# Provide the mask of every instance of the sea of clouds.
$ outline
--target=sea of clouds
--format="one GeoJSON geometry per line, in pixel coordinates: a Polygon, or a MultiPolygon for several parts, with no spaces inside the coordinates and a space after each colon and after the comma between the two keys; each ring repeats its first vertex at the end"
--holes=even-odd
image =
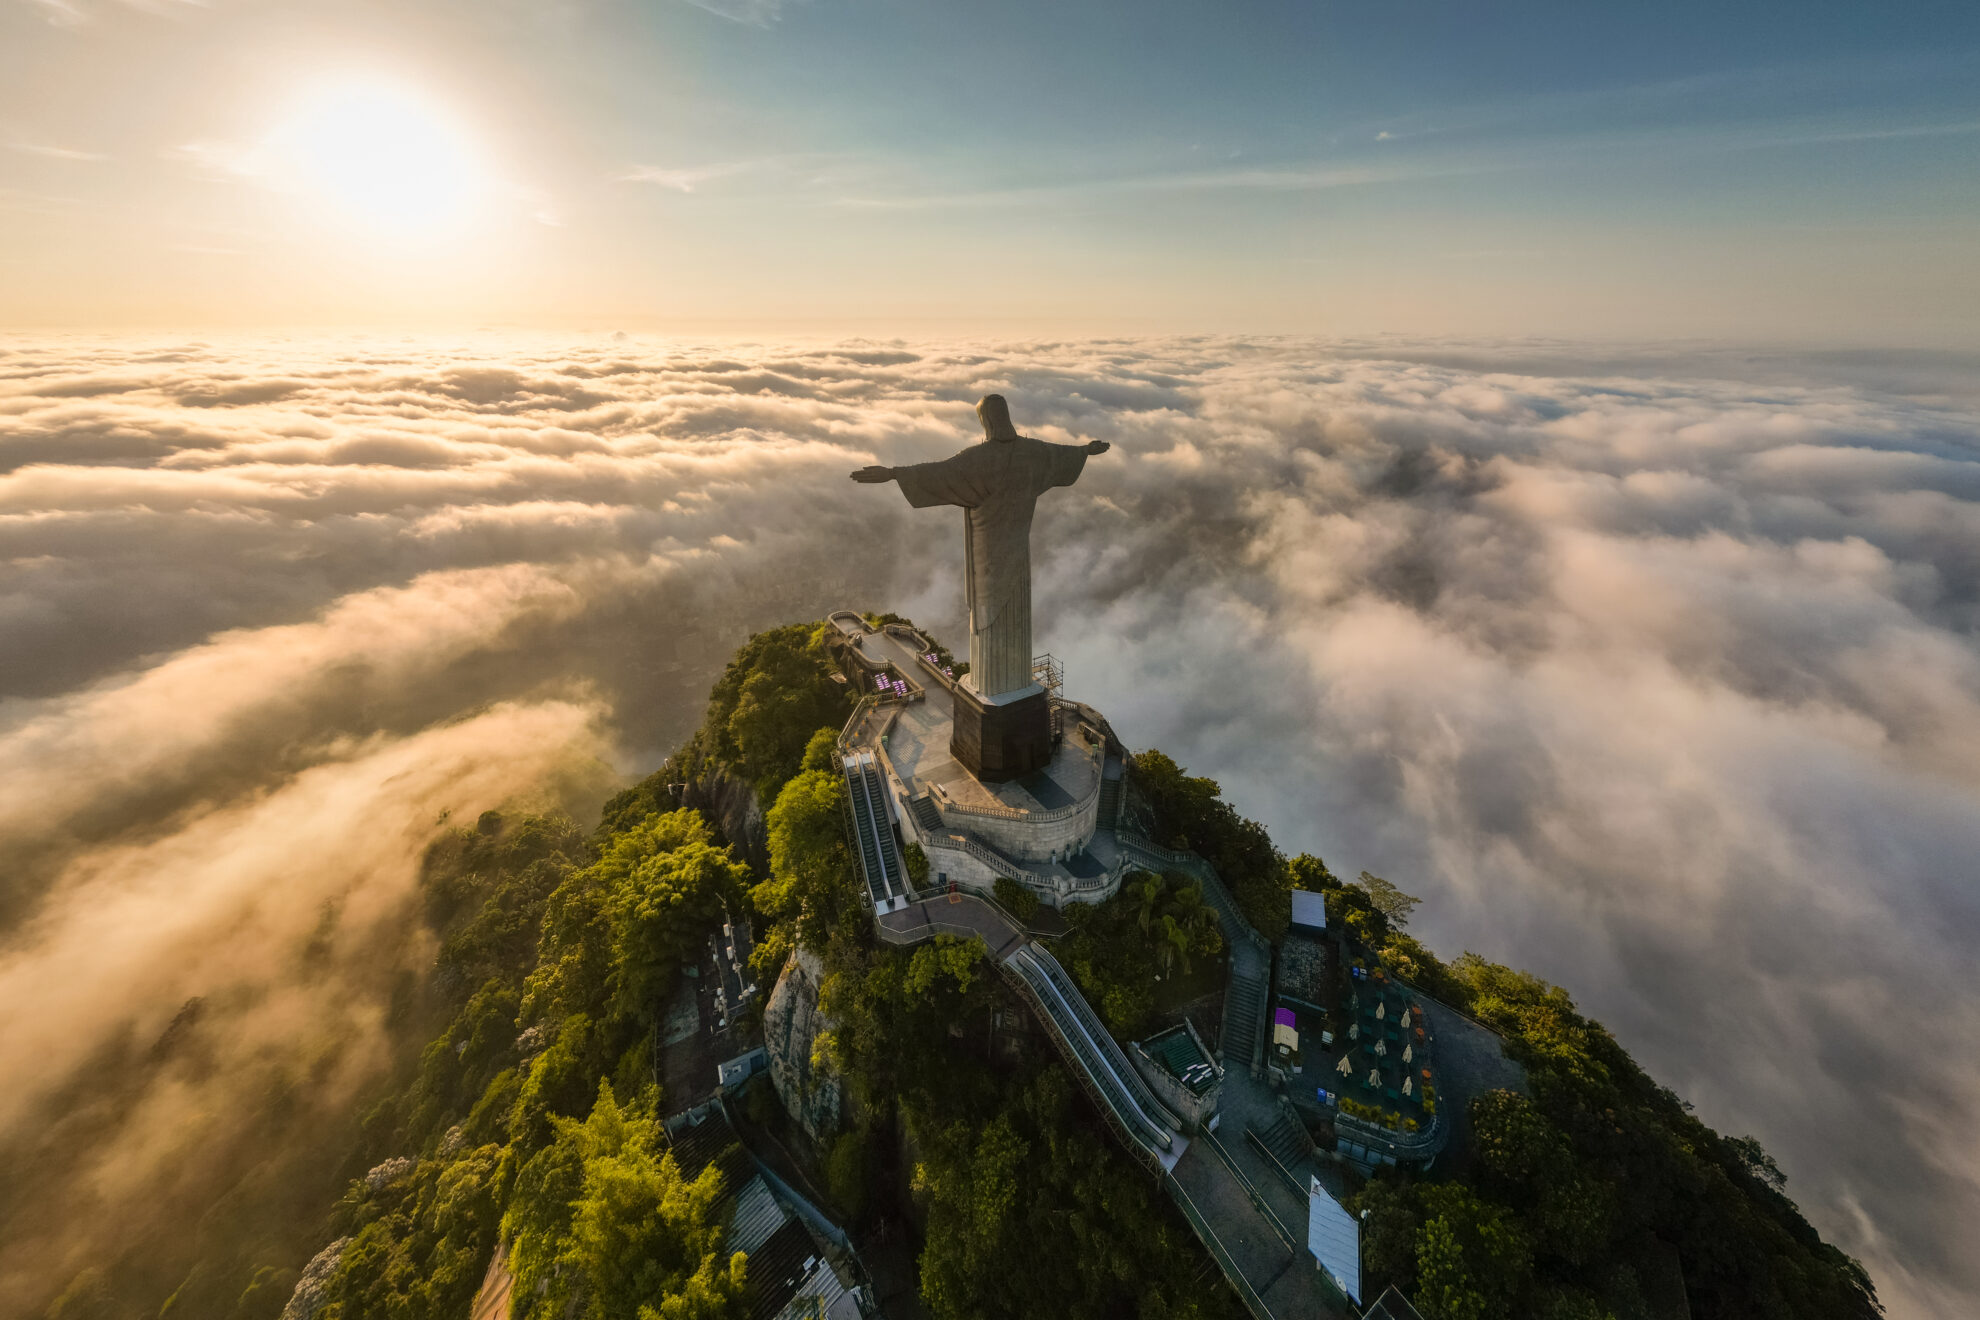
{"type": "Polygon", "coordinates": [[[141,1224],[159,1189],[223,1144],[232,1109],[300,1070],[326,1114],[360,1094],[384,1063],[368,1048],[395,981],[431,960],[403,921],[420,849],[442,818],[506,804],[593,809],[613,781],[648,770],[692,727],[722,659],[753,629],[850,606],[907,612],[959,644],[959,518],[845,480],[854,467],[935,458],[974,438],[973,400],[1001,390],[1028,434],[1113,443],[1076,486],[1043,498],[1034,532],[1039,639],[1133,745],[1165,748],[1297,849],[1424,896],[1416,931],[1447,956],[1469,948],[1560,982],[1714,1127],[1761,1138],[1817,1226],[1869,1265],[1895,1316],[1947,1315],[1980,1307],[1980,1145],[1980,403],[1963,360],[1230,340],[785,344],[497,337],[135,342],[53,337],[0,339],[0,1144],[30,1153],[79,1072],[114,1042],[154,1040],[193,995],[207,1003],[208,1052],[96,1125],[46,1212],[0,1247],[0,1297],[33,1295],[141,1224]]]}

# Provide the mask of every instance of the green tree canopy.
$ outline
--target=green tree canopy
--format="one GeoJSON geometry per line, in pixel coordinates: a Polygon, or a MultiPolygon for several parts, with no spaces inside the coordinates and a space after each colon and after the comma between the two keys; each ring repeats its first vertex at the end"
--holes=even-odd
{"type": "Polygon", "coordinates": [[[706,729],[715,759],[734,768],[766,797],[773,796],[783,782],[798,770],[814,734],[822,727],[837,728],[847,716],[846,689],[834,681],[825,645],[826,625],[792,625],[756,634],[740,649],[712,690],[706,729]]]}
{"type": "Polygon", "coordinates": [[[726,910],[739,910],[748,871],[725,850],[697,840],[640,861],[617,887],[610,908],[613,930],[613,965],[611,977],[616,1013],[644,1026],[657,1022],[679,978],[681,966],[696,960],[704,933],[721,922],[726,910]]]}
{"type": "Polygon", "coordinates": [[[1214,866],[1248,921],[1269,940],[1280,940],[1290,925],[1291,873],[1263,826],[1238,814],[1222,797],[1221,786],[1211,778],[1191,776],[1167,754],[1153,750],[1135,754],[1131,782],[1153,810],[1158,841],[1170,847],[1194,850],[1214,866]]]}
{"type": "Polygon", "coordinates": [[[1419,903],[1419,899],[1404,892],[1391,882],[1364,870],[1359,874],[1359,882],[1375,909],[1383,914],[1394,929],[1400,929],[1406,926],[1410,915],[1419,903]]]}
{"type": "Polygon", "coordinates": [[[794,945],[821,951],[832,931],[858,932],[866,918],[866,902],[844,834],[845,784],[840,773],[824,770],[805,770],[792,778],[778,795],[767,816],[771,873],[750,892],[753,906],[770,924],[760,932],[753,965],[760,979],[773,980],[794,945]]]}
{"type": "Polygon", "coordinates": [[[555,1138],[522,1168],[502,1228],[509,1240],[517,1320],[579,1315],[591,1320],[643,1320],[649,1313],[670,1320],[706,1320],[742,1314],[745,1258],[721,1252],[722,1229],[713,1212],[723,1192],[721,1172],[711,1164],[693,1183],[682,1179],[672,1156],[660,1149],[657,1124],[650,1115],[620,1108],[609,1085],[601,1082],[596,1102],[584,1122],[558,1117],[555,1138]]]}

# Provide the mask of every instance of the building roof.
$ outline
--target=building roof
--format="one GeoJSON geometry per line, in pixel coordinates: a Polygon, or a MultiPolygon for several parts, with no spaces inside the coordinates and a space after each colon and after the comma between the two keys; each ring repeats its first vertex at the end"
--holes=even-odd
{"type": "Polygon", "coordinates": [[[760,1174],[748,1182],[736,1197],[724,1246],[727,1252],[739,1251],[752,1255],[790,1218],[774,1197],[760,1174]]]}
{"type": "Polygon", "coordinates": [[[857,1297],[850,1293],[829,1263],[821,1260],[802,1283],[779,1314],[779,1320],[840,1320],[860,1320],[861,1314],[857,1297]]]}
{"type": "Polygon", "coordinates": [[[1322,1188],[1317,1178],[1310,1181],[1309,1201],[1308,1249],[1350,1300],[1359,1303],[1361,1286],[1358,1233],[1358,1220],[1322,1188]]]}
{"type": "Polygon", "coordinates": [[[672,1134],[670,1148],[684,1181],[693,1182],[712,1163],[723,1173],[725,1194],[733,1197],[755,1174],[754,1165],[736,1138],[726,1119],[712,1116],[695,1126],[686,1127],[672,1134]]]}
{"type": "Polygon", "coordinates": [[[717,1074],[718,1086],[734,1086],[767,1067],[767,1054],[763,1046],[759,1046],[732,1059],[718,1063],[717,1074]]]}
{"type": "Polygon", "coordinates": [[[724,1251],[745,1253],[751,1320],[792,1320],[823,1315],[828,1320],[857,1319],[857,1303],[824,1257],[822,1248],[800,1219],[795,1218],[759,1173],[723,1114],[718,1113],[672,1134],[670,1148],[684,1177],[691,1180],[712,1164],[722,1170],[725,1178],[724,1194],[716,1206],[728,1225],[724,1251]]]}
{"type": "Polygon", "coordinates": [[[800,1222],[792,1218],[762,1243],[756,1252],[748,1256],[745,1269],[750,1291],[748,1306],[752,1320],[770,1320],[779,1315],[817,1269],[830,1269],[820,1256],[816,1244],[800,1222]]]}
{"type": "Polygon", "coordinates": [[[1324,895],[1316,892],[1294,889],[1291,894],[1292,910],[1291,924],[1296,928],[1323,931],[1327,928],[1326,908],[1324,895]]]}
{"type": "Polygon", "coordinates": [[[1184,1027],[1178,1026],[1141,1043],[1144,1051],[1194,1094],[1201,1094],[1217,1081],[1217,1074],[1210,1061],[1198,1047],[1193,1037],[1184,1027]]]}

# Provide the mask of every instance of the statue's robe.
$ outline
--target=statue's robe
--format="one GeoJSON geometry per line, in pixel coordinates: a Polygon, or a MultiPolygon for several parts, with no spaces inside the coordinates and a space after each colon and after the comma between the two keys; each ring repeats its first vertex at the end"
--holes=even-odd
{"type": "Polygon", "coordinates": [[[895,468],[894,476],[912,507],[955,505],[965,509],[967,601],[970,615],[969,684],[980,696],[991,699],[1030,688],[1032,655],[1029,533],[1037,497],[1050,488],[1075,484],[1087,458],[1085,446],[1055,444],[1026,437],[1005,441],[986,440],[944,460],[895,468]]]}

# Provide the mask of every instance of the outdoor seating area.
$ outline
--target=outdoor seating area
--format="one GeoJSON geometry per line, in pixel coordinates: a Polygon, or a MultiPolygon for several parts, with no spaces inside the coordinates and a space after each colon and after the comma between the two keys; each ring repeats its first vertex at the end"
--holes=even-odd
{"type": "Polygon", "coordinates": [[[1352,968],[1346,1032],[1332,1043],[1335,1061],[1327,1077],[1316,1080],[1317,1098],[1350,1115],[1406,1135],[1432,1127],[1436,1110],[1436,1071],[1433,1059],[1433,1042],[1422,1008],[1413,995],[1379,968],[1371,970],[1352,968]]]}

